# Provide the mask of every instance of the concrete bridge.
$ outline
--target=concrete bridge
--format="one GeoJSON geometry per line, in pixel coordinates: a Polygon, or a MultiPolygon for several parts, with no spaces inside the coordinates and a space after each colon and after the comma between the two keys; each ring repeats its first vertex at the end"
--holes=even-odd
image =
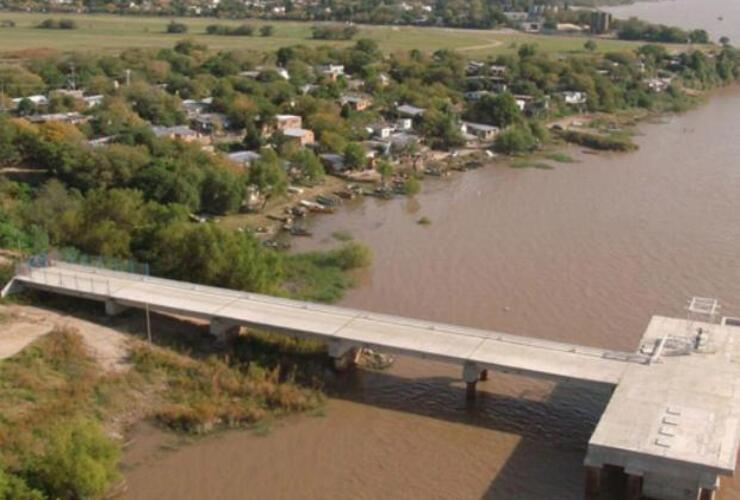
{"type": "Polygon", "coordinates": [[[107,314],[116,314],[127,308],[141,308],[208,320],[213,334],[219,337],[235,334],[243,326],[327,342],[329,353],[339,368],[352,363],[360,349],[366,348],[460,364],[469,399],[475,396],[476,383],[493,370],[558,380],[572,380],[614,386],[614,393],[590,441],[586,458],[586,497],[598,497],[602,468],[607,465],[622,468],[627,475],[629,498],[690,499],[710,500],[719,487],[719,476],[734,474],[740,435],[740,328],[724,320],[722,324],[656,317],[651,320],[636,353],[603,350],[538,339],[291,300],[73,264],[45,260],[38,266],[23,265],[3,291],[3,296],[25,287],[104,302],[107,314]]]}

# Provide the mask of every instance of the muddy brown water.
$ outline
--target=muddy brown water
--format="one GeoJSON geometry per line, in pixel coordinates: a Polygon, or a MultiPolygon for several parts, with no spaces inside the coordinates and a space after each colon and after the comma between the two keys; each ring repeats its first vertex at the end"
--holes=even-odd
{"type": "MultiPolygon", "coordinates": [[[[616,349],[633,350],[651,314],[683,315],[686,301],[694,294],[720,298],[727,312],[740,314],[740,89],[718,93],[707,105],[661,124],[641,124],[640,151],[625,155],[587,155],[571,149],[577,164],[558,164],[554,170],[516,170],[497,165],[424,183],[423,192],[413,199],[352,203],[337,214],[313,219],[314,239],[301,241],[303,249],[333,246],[332,233],[344,229],[373,248],[375,261],[342,303],[349,306],[616,349]],[[427,227],[415,223],[422,215],[432,220],[427,227]]],[[[150,427],[141,427],[125,457],[129,498],[308,499],[348,498],[371,499],[582,499],[582,462],[589,436],[610,396],[607,390],[498,374],[480,385],[481,396],[474,408],[465,407],[459,367],[401,357],[388,372],[360,371],[337,380],[323,415],[293,417],[280,421],[263,437],[252,432],[228,432],[185,446],[171,446],[174,438],[150,427]]],[[[740,498],[740,480],[724,481],[722,499],[740,498]]],[[[620,497],[618,480],[608,484],[606,498],[620,497]]]]}

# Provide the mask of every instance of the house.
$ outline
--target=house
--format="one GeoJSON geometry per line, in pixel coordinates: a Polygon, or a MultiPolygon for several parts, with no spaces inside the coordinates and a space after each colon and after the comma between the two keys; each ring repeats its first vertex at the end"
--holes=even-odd
{"type": "Polygon", "coordinates": [[[417,107],[410,105],[404,104],[396,107],[396,110],[400,116],[405,117],[411,118],[415,118],[423,116],[425,109],[417,107]]]}
{"type": "Polygon", "coordinates": [[[671,83],[671,78],[659,78],[650,78],[645,80],[646,85],[651,92],[659,93],[663,92],[668,89],[671,83]]]}
{"type": "Polygon", "coordinates": [[[82,90],[58,89],[50,91],[50,97],[70,97],[74,99],[82,99],[84,95],[84,91],[82,90]]]}
{"type": "Polygon", "coordinates": [[[74,124],[78,124],[86,122],[91,118],[78,112],[66,112],[64,113],[40,114],[27,117],[28,120],[33,123],[38,123],[61,122],[74,124]]]}
{"type": "Polygon", "coordinates": [[[193,130],[186,126],[179,126],[166,127],[158,126],[153,126],[152,130],[157,138],[165,138],[173,140],[179,140],[185,142],[193,142],[201,139],[201,134],[194,130],[193,130]]]}
{"type": "Polygon", "coordinates": [[[282,130],[282,133],[286,140],[286,141],[290,142],[295,143],[301,146],[304,146],[315,143],[314,133],[310,130],[305,129],[301,128],[287,128],[282,130]]]}
{"type": "Polygon", "coordinates": [[[262,157],[259,153],[252,151],[245,150],[229,153],[227,156],[230,160],[243,166],[246,167],[250,166],[254,161],[258,160],[262,157]]]}
{"type": "Polygon", "coordinates": [[[283,130],[291,128],[298,129],[302,129],[302,117],[298,115],[283,114],[279,114],[275,116],[276,126],[276,130],[283,130]]]}
{"type": "Polygon", "coordinates": [[[587,95],[585,92],[577,91],[565,91],[560,94],[563,98],[566,104],[570,105],[574,105],[578,106],[586,104],[587,100],[587,95]]]}
{"type": "Polygon", "coordinates": [[[395,130],[395,127],[387,123],[381,122],[382,123],[377,123],[370,126],[368,128],[369,133],[374,137],[380,139],[388,139],[395,130]]]}
{"type": "Polygon", "coordinates": [[[483,72],[486,65],[484,62],[476,61],[472,60],[467,63],[466,69],[466,75],[477,75],[483,72]]]}
{"type": "Polygon", "coordinates": [[[88,146],[92,147],[93,148],[104,146],[109,144],[116,137],[112,136],[103,136],[105,137],[101,137],[94,139],[88,140],[87,142],[88,146]]]}
{"type": "Polygon", "coordinates": [[[349,106],[352,110],[357,111],[364,111],[372,105],[372,99],[368,96],[360,94],[346,94],[341,96],[340,101],[341,106],[349,106]]]}
{"type": "Polygon", "coordinates": [[[399,118],[396,122],[395,126],[396,130],[403,131],[407,131],[412,130],[413,126],[413,120],[409,118],[399,118]]]}
{"type": "Polygon", "coordinates": [[[345,75],[344,69],[344,65],[326,64],[328,65],[321,65],[317,67],[317,73],[328,78],[328,79],[332,81],[336,81],[339,76],[345,75]]]}
{"type": "Polygon", "coordinates": [[[99,95],[84,96],[82,99],[88,109],[90,109],[99,106],[103,103],[104,97],[103,95],[97,94],[99,95]]]}
{"type": "Polygon", "coordinates": [[[34,106],[39,107],[47,106],[49,102],[47,97],[43,95],[33,95],[25,97],[12,99],[11,102],[15,108],[23,101],[27,100],[31,102],[34,106]]]}
{"type": "Polygon", "coordinates": [[[461,126],[461,130],[463,134],[468,134],[474,136],[478,141],[485,142],[489,142],[495,139],[499,132],[499,128],[491,125],[469,122],[463,122],[461,126]]]}
{"type": "Polygon", "coordinates": [[[193,118],[198,115],[202,113],[206,113],[210,108],[213,99],[207,99],[201,100],[187,99],[182,101],[182,106],[185,111],[188,118],[193,118]]]}
{"type": "Polygon", "coordinates": [[[229,128],[230,122],[227,116],[221,113],[204,113],[193,118],[192,123],[193,128],[197,131],[206,134],[213,134],[229,128]]]}
{"type": "Polygon", "coordinates": [[[508,70],[507,66],[503,65],[491,65],[489,68],[489,73],[491,77],[503,79],[507,76],[508,70]]]}

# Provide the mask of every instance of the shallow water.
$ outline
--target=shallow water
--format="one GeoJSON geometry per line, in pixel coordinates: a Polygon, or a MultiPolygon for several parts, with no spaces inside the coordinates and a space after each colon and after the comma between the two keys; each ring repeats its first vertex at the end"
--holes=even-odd
{"type": "MultiPolygon", "coordinates": [[[[353,203],[335,215],[313,218],[314,239],[299,241],[303,249],[333,246],[332,232],[345,230],[374,249],[374,265],[358,277],[360,286],[347,295],[344,305],[609,348],[633,350],[652,314],[683,315],[686,302],[693,294],[721,298],[726,313],[740,313],[740,132],[740,89],[724,91],[703,107],[660,124],[642,124],[638,153],[594,156],[571,150],[578,163],[557,165],[554,170],[516,170],[497,165],[424,183],[423,192],[413,199],[369,200],[353,203]],[[415,223],[422,215],[432,220],[427,227],[415,223]]],[[[608,400],[608,391],[499,374],[479,385],[482,395],[474,408],[465,407],[459,367],[401,357],[390,370],[381,372],[360,371],[337,380],[324,416],[294,417],[281,422],[263,438],[247,432],[228,432],[170,452],[162,449],[160,432],[144,427],[126,456],[129,499],[180,498],[259,499],[299,498],[582,499],[582,462],[589,436],[608,400]]],[[[740,480],[723,484],[723,499],[740,497],[740,480]]],[[[608,497],[619,498],[618,484],[607,485],[608,497]]]]}

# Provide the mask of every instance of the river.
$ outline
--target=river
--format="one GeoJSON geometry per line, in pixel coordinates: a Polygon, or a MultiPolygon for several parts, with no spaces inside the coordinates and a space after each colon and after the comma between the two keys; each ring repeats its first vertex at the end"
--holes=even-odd
{"type": "MultiPolygon", "coordinates": [[[[358,277],[359,285],[344,298],[343,305],[616,349],[634,349],[651,314],[680,315],[692,294],[720,298],[727,312],[740,313],[740,139],[736,118],[740,115],[740,88],[721,92],[702,107],[659,124],[641,124],[637,153],[594,156],[571,150],[578,163],[558,165],[554,170],[521,169],[493,166],[424,183],[422,193],[413,199],[367,200],[349,205],[337,214],[313,219],[314,238],[302,242],[305,249],[332,246],[332,232],[344,229],[373,248],[375,263],[358,277]],[[422,215],[432,220],[426,227],[415,223],[422,215]]],[[[288,418],[262,437],[249,432],[229,432],[171,450],[166,435],[150,428],[141,429],[125,458],[130,499],[218,498],[223,499],[357,498],[362,499],[582,499],[582,462],[589,437],[609,396],[607,391],[496,374],[480,385],[481,396],[474,408],[465,407],[459,367],[400,357],[388,372],[360,371],[337,380],[324,414],[288,418]]],[[[722,499],[740,498],[740,479],[724,481],[722,499]]]]}
{"type": "Polygon", "coordinates": [[[603,9],[609,11],[619,18],[637,17],[655,23],[678,26],[688,29],[705,29],[716,42],[721,36],[728,36],[734,44],[740,43],[740,3],[736,0],[660,0],[656,1],[642,1],[632,4],[603,9]]]}

